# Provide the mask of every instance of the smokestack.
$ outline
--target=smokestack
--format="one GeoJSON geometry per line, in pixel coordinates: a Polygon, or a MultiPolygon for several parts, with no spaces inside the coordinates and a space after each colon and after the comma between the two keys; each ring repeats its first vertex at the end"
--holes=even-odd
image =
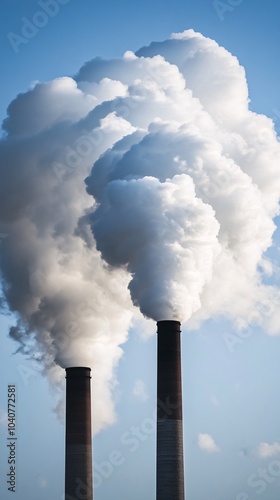
{"type": "Polygon", "coordinates": [[[180,330],[180,322],[176,321],[160,321],[157,323],[158,331],[158,353],[157,384],[157,461],[156,484],[156,500],[184,500],[184,472],[183,449],[182,408],[181,367],[180,330]]]}
{"type": "Polygon", "coordinates": [[[86,367],[75,367],[66,369],[66,454],[65,477],[65,500],[93,500],[92,475],[92,448],[91,425],[91,414],[90,375],[91,369],[86,367]]]}

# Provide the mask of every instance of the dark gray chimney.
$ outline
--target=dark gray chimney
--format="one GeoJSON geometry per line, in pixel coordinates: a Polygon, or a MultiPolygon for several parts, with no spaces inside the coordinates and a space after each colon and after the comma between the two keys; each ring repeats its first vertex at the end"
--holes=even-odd
{"type": "Polygon", "coordinates": [[[181,371],[180,322],[176,321],[160,321],[157,323],[158,331],[158,355],[157,378],[157,451],[156,484],[156,500],[184,500],[184,472],[183,449],[182,408],[181,371]]]}
{"type": "Polygon", "coordinates": [[[91,369],[86,367],[75,367],[66,369],[66,452],[65,475],[65,500],[93,500],[92,473],[92,447],[91,424],[91,412],[90,375],[91,369]]]}

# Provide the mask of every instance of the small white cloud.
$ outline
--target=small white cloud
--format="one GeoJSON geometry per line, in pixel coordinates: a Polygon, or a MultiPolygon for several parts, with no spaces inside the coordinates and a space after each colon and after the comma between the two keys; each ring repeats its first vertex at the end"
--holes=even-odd
{"type": "Polygon", "coordinates": [[[136,379],[133,389],[133,395],[138,398],[142,401],[145,402],[148,398],[148,396],[146,390],[145,384],[142,380],[138,379],[137,381],[136,379]]]}
{"type": "Polygon", "coordinates": [[[133,60],[137,59],[137,57],[134,52],[128,50],[128,51],[125,52],[123,57],[125,58],[123,59],[129,60],[133,60]]]}
{"type": "Polygon", "coordinates": [[[200,448],[201,449],[206,451],[210,453],[219,452],[220,450],[218,446],[216,444],[214,440],[211,435],[207,434],[203,434],[201,432],[198,436],[198,444],[200,448]]]}
{"type": "Polygon", "coordinates": [[[272,444],[264,443],[265,442],[261,443],[260,444],[258,448],[257,453],[257,454],[259,458],[269,458],[280,454],[280,443],[278,442],[276,442],[272,444]]]}

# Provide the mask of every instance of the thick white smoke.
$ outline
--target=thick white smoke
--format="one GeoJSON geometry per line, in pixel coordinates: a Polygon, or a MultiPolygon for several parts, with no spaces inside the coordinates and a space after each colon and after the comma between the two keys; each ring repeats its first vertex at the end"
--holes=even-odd
{"type": "Polygon", "coordinates": [[[271,244],[275,226],[273,220],[278,213],[280,148],[271,120],[248,109],[248,92],[244,70],[235,58],[213,41],[189,30],[164,42],[154,43],[135,54],[127,52],[122,58],[110,61],[96,59],[84,65],[75,78],[60,78],[49,83],[39,84],[10,103],[0,146],[0,234],[7,236],[1,239],[1,267],[4,296],[10,308],[18,316],[18,324],[9,332],[25,353],[35,349],[47,372],[53,377],[57,366],[90,365],[94,371],[94,421],[97,430],[115,419],[111,393],[115,381],[114,369],[120,359],[131,321],[138,313],[132,302],[149,318],[197,321],[219,314],[227,314],[240,326],[256,317],[273,333],[280,328],[276,308],[269,307],[269,314],[258,314],[260,304],[280,303],[278,288],[263,285],[263,269],[270,270],[269,261],[263,256],[271,244]]]}
{"type": "Polygon", "coordinates": [[[135,54],[127,53],[121,61],[109,63],[96,61],[87,64],[79,73],[78,80],[102,80],[105,76],[119,80],[127,86],[126,95],[114,100],[112,106],[136,131],[117,143],[97,160],[87,181],[88,190],[98,204],[90,217],[93,234],[104,259],[113,267],[127,269],[132,277],[129,287],[133,302],[140,307],[143,314],[154,319],[178,319],[182,321],[205,318],[217,314],[228,314],[242,326],[249,320],[264,319],[271,332],[279,328],[276,308],[270,307],[268,315],[260,313],[261,304],[272,301],[279,303],[278,289],[262,285],[262,269],[270,269],[263,255],[270,246],[275,227],[273,219],[278,213],[280,178],[278,171],[280,156],[280,146],[270,119],[250,111],[245,73],[238,60],[214,42],[191,30],[174,36],[165,42],[154,43],[135,54]]]}
{"type": "Polygon", "coordinates": [[[0,193],[0,209],[3,239],[1,249],[1,268],[4,294],[10,308],[18,317],[17,325],[11,329],[10,335],[19,342],[21,350],[41,359],[46,370],[52,380],[64,379],[64,371],[55,367],[80,366],[89,366],[93,367],[94,387],[93,422],[96,430],[114,420],[114,407],[111,395],[115,382],[114,370],[122,354],[121,344],[126,341],[132,314],[131,301],[127,290],[128,278],[123,270],[116,271],[105,265],[96,249],[89,227],[78,221],[92,205],[92,201],[86,193],[84,180],[95,160],[118,139],[132,130],[122,118],[109,121],[89,116],[98,99],[85,95],[71,78],[63,78],[46,84],[39,84],[32,90],[20,96],[10,105],[8,118],[4,124],[6,137],[1,140],[0,193]],[[90,126],[91,120],[97,120],[97,125],[90,126]]]}

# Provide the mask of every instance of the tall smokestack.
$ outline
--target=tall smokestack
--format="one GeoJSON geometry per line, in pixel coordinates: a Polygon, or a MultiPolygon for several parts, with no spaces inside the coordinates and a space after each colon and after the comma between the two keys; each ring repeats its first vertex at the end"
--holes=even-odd
{"type": "Polygon", "coordinates": [[[156,485],[156,500],[184,500],[184,472],[183,449],[182,408],[181,367],[180,330],[180,322],[176,321],[160,321],[157,323],[158,331],[158,353],[157,384],[157,396],[158,400],[157,411],[157,462],[156,485]]]}
{"type": "Polygon", "coordinates": [[[91,369],[86,367],[66,368],[66,454],[65,477],[65,500],[93,500],[92,475],[92,448],[91,425],[91,412],[90,375],[91,369]]]}

